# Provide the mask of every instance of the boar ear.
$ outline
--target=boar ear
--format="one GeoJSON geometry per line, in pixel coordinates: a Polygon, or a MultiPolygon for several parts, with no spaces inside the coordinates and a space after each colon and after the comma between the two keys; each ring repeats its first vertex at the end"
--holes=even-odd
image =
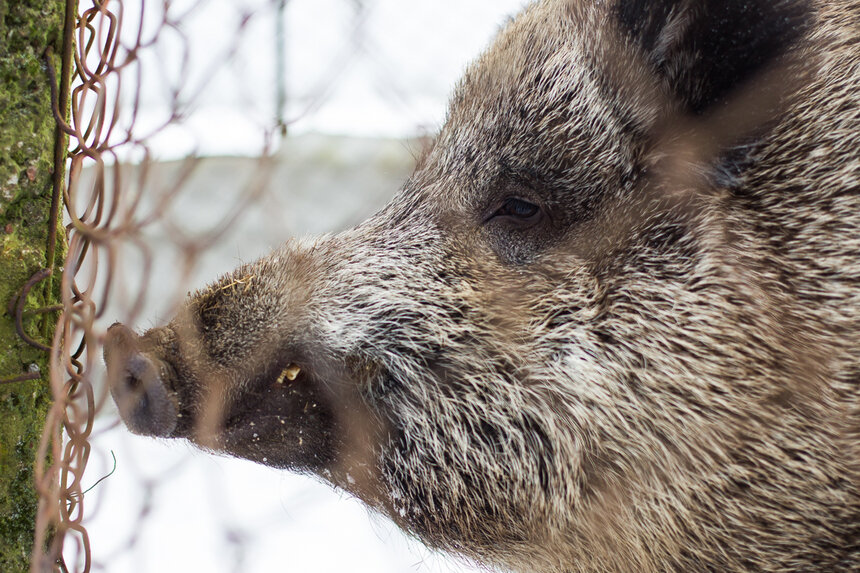
{"type": "Polygon", "coordinates": [[[614,12],[620,28],[644,53],[646,58],[689,112],[699,115],[726,100],[731,92],[775,64],[795,46],[813,24],[815,12],[809,0],[616,0],[614,12]]]}

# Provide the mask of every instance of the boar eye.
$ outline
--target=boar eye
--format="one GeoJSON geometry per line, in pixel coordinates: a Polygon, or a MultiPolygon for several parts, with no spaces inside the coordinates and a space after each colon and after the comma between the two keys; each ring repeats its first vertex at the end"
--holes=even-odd
{"type": "Polygon", "coordinates": [[[525,200],[517,198],[508,198],[504,202],[486,221],[497,219],[510,221],[519,225],[526,226],[530,226],[538,222],[541,218],[542,212],[539,206],[525,200]]]}

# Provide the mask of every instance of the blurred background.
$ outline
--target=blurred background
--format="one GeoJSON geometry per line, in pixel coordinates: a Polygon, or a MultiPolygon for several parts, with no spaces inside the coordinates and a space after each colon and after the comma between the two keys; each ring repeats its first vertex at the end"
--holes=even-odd
{"type": "MultiPolygon", "coordinates": [[[[100,267],[97,282],[109,295],[95,327],[101,332],[117,320],[143,330],[167,322],[186,292],[201,287],[239,264],[265,254],[291,237],[337,231],[355,224],[382,206],[409,174],[425,140],[444,122],[446,99],[467,64],[484,49],[501,26],[524,5],[524,0],[436,0],[432,2],[381,0],[194,0],[159,3],[130,0],[105,4],[119,22],[120,56],[127,63],[110,83],[105,110],[115,126],[104,168],[87,159],[78,186],[84,191],[101,180],[137,227],[117,245],[105,283],[106,258],[88,264],[100,267]]],[[[116,572],[428,572],[477,571],[472,565],[431,552],[350,497],[314,480],[199,451],[185,442],[139,438],[126,431],[105,391],[97,385],[95,427],[82,487],[86,490],[84,523],[92,549],[93,570],[116,572]]],[[[79,545],[66,543],[68,564],[82,563],[79,545]]],[[[73,102],[93,114],[104,101],[73,102]]],[[[103,364],[97,360],[91,375],[96,385],[103,376],[103,364]]],[[[90,198],[82,191],[71,200],[83,210],[90,198]]],[[[107,35],[107,26],[95,19],[92,26],[95,35],[107,35]]],[[[89,0],[80,0],[81,14],[94,6],[89,0]]]]}

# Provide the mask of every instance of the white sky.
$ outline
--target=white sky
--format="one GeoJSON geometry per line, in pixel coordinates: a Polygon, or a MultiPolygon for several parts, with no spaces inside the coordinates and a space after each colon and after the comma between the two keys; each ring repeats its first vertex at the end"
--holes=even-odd
{"type": "MultiPolygon", "coordinates": [[[[436,129],[442,120],[448,95],[467,63],[479,54],[507,17],[520,9],[525,0],[437,0],[433,1],[365,0],[359,11],[354,0],[289,0],[286,10],[286,82],[288,95],[286,115],[292,133],[315,131],[341,134],[402,137],[436,129]]],[[[160,33],[153,49],[141,53],[143,67],[140,114],[136,121],[138,135],[167,118],[172,89],[178,91],[181,100],[191,100],[191,114],[181,126],[173,126],[147,142],[159,157],[177,157],[193,152],[204,155],[252,155],[260,152],[265,129],[273,127],[275,115],[276,13],[273,0],[174,1],[167,13],[174,17],[194,5],[177,29],[160,33]],[[243,15],[253,14],[240,34],[236,33],[243,15]]],[[[162,16],[158,3],[148,2],[143,36],[152,36],[162,16]]],[[[136,31],[130,21],[140,17],[129,8],[124,37],[136,31]]],[[[129,84],[124,88],[126,100],[131,92],[129,84]]]]}

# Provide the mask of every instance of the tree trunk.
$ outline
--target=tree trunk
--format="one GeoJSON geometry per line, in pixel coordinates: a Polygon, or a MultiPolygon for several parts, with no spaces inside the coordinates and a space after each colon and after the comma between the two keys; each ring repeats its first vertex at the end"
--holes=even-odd
{"type": "MultiPolygon", "coordinates": [[[[48,353],[24,341],[15,329],[16,300],[29,280],[42,269],[61,267],[64,253],[61,221],[56,220],[57,205],[52,208],[55,152],[59,155],[59,175],[61,181],[66,148],[65,137],[58,136],[51,105],[51,80],[46,66],[51,65],[60,79],[66,0],[0,0],[0,173],[0,572],[28,571],[32,550],[37,502],[33,479],[34,461],[50,400],[50,391],[47,379],[48,353]],[[17,382],[11,381],[22,378],[36,378],[17,382]],[[61,146],[54,150],[59,137],[61,146]]],[[[34,284],[24,302],[23,329],[28,337],[48,346],[57,316],[56,312],[41,312],[58,301],[58,281],[49,278],[34,284]]]]}

